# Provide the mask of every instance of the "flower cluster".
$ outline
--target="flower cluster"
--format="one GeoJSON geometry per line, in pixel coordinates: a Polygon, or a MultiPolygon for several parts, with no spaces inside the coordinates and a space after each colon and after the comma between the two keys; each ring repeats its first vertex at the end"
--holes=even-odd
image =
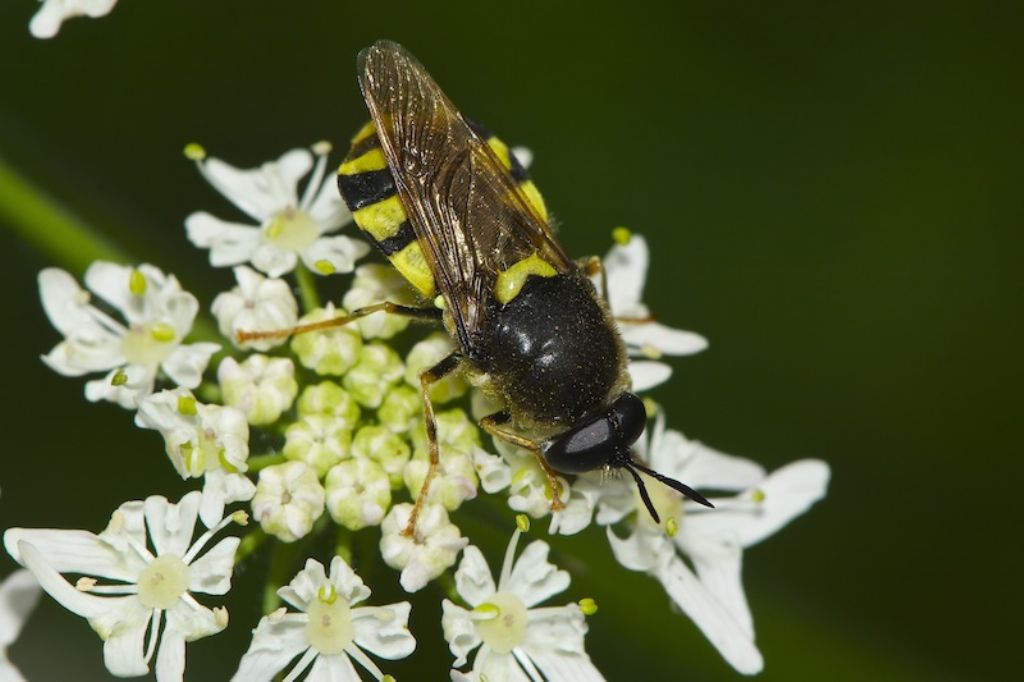
{"type": "MultiPolygon", "coordinates": [[[[597,611],[593,598],[552,607],[541,604],[570,588],[570,574],[548,562],[549,544],[535,539],[516,557],[519,538],[533,519],[547,518],[547,532],[572,536],[594,523],[606,527],[610,550],[625,569],[649,573],[737,671],[754,674],[763,666],[740,576],[743,550],[772,534],[824,496],[830,470],[824,463],[807,459],[768,473],[751,461],[718,453],[667,428],[664,408],[646,398],[653,421],[635,453],[652,468],[710,494],[714,509],[703,508],[650,478],[644,499],[630,479],[594,473],[551,479],[534,454],[485,437],[476,420],[497,410],[488,397],[457,372],[433,384],[425,397],[420,376],[456,349],[447,333],[430,330],[414,335],[407,318],[382,312],[303,334],[242,335],[328,321],[381,301],[410,305],[416,300],[397,272],[383,264],[355,264],[368,250],[363,242],[337,232],[352,219],[325,172],[330,146],[322,142],[251,169],[238,169],[190,144],[185,150],[204,178],[247,216],[241,223],[196,211],[185,220],[187,236],[217,267],[231,266],[235,284],[212,300],[210,313],[223,338],[195,341],[199,302],[171,276],[150,265],[92,264],[81,287],[69,273],[51,267],[38,276],[43,308],[63,339],[42,360],[64,376],[102,375],[85,383],[86,399],[109,401],[133,412],[136,426],[156,432],[174,472],[197,488],[174,503],[158,495],[120,505],[103,531],[11,528],[4,535],[5,548],[55,601],[87,620],[103,641],[104,664],[116,676],[139,676],[154,668],[158,681],[182,680],[187,643],[226,629],[228,610],[208,599],[228,593],[235,565],[257,550],[273,553],[264,612],[237,670],[235,680],[297,679],[393,680],[377,662],[408,657],[417,645],[408,620],[425,599],[368,607],[370,591],[350,564],[357,537],[361,563],[375,559],[394,570],[400,587],[412,595],[438,579],[452,587],[439,609],[455,680],[603,680],[584,648],[588,617],[597,611]],[[496,582],[481,551],[459,528],[461,508],[482,492],[519,514],[496,582]],[[353,274],[337,301],[321,301],[318,277],[353,274]],[[337,551],[324,562],[300,554],[313,538],[329,538],[337,551]],[[432,404],[440,462],[433,471],[425,398],[432,404]],[[253,521],[241,535],[215,538],[253,521]]],[[[618,227],[595,288],[605,292],[629,354],[633,391],[646,392],[672,375],[664,356],[696,354],[707,345],[702,336],[656,323],[642,301],[649,255],[645,238],[618,227]]],[[[0,647],[12,642],[18,627],[0,630],[0,647]]],[[[29,578],[21,572],[7,581],[15,588],[29,578]]]]}

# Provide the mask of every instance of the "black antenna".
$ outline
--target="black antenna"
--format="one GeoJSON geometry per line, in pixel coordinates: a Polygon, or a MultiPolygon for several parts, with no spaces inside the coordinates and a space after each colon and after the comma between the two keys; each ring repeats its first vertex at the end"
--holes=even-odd
{"type": "MultiPolygon", "coordinates": [[[[632,459],[626,466],[631,466],[651,476],[660,482],[678,491],[688,498],[705,506],[711,508],[715,506],[703,496],[688,486],[676,480],[663,475],[632,459]]],[[[646,499],[646,492],[641,484],[641,495],[646,499]]],[[[639,481],[637,474],[631,470],[634,477],[639,481]]],[[[657,522],[657,515],[652,512],[652,515],[657,522]]],[[[650,504],[648,500],[648,507],[650,510],[650,504]]]]}
{"type": "Polygon", "coordinates": [[[645,485],[643,481],[636,471],[632,468],[631,463],[623,462],[622,466],[632,475],[637,485],[643,502],[656,524],[660,524],[660,518],[650,498],[645,485]]]}

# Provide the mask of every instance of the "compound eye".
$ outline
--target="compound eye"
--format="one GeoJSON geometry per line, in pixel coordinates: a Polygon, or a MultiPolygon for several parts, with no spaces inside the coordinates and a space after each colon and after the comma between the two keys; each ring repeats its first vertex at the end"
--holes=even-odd
{"type": "Polygon", "coordinates": [[[621,441],[626,446],[631,445],[643,434],[647,419],[646,410],[642,401],[639,397],[631,393],[623,393],[612,406],[610,416],[617,424],[621,441]]]}
{"type": "Polygon", "coordinates": [[[561,435],[549,443],[544,452],[547,461],[555,470],[569,474],[577,474],[603,467],[611,461],[617,451],[620,440],[608,416],[603,416],[579,426],[561,435]]]}

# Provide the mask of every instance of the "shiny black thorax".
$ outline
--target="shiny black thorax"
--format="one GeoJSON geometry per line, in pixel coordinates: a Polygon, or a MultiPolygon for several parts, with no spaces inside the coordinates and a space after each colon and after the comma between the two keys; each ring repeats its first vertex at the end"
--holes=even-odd
{"type": "Polygon", "coordinates": [[[606,308],[599,302],[593,285],[581,271],[549,277],[530,276],[517,296],[504,305],[492,300],[488,305],[485,322],[472,340],[472,348],[464,349],[468,358],[479,370],[488,374],[493,387],[519,421],[529,421],[537,425],[568,426],[606,406],[622,380],[626,353],[606,308]]]}

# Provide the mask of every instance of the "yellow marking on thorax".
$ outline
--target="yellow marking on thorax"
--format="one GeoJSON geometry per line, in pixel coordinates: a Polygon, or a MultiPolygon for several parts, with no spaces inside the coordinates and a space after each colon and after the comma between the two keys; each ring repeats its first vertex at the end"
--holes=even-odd
{"type": "Polygon", "coordinates": [[[548,215],[545,203],[539,191],[534,183],[530,179],[519,184],[520,189],[522,190],[530,204],[544,221],[548,223],[548,215]]]}
{"type": "Polygon", "coordinates": [[[554,267],[535,253],[533,255],[521,260],[498,274],[494,292],[497,299],[501,304],[506,304],[512,300],[519,294],[527,279],[531,274],[543,277],[551,277],[558,274],[554,267]]]}
{"type": "Polygon", "coordinates": [[[353,218],[359,228],[368,233],[378,241],[382,241],[396,234],[402,224],[406,219],[406,215],[398,194],[360,209],[353,213],[353,218]]]}
{"type": "Polygon", "coordinates": [[[351,140],[351,144],[355,144],[367,138],[375,133],[375,127],[372,121],[369,121],[355,134],[351,140]]]}
{"type": "Polygon", "coordinates": [[[365,172],[380,170],[387,168],[386,160],[380,148],[375,148],[354,159],[348,159],[341,164],[338,170],[338,174],[343,175],[354,175],[365,172]]]}
{"type": "Polygon", "coordinates": [[[425,297],[429,298],[433,296],[435,284],[434,279],[419,242],[414,240],[407,246],[390,257],[391,263],[403,276],[412,285],[425,297]]]}
{"type": "Polygon", "coordinates": [[[510,152],[506,144],[498,138],[494,136],[487,139],[488,144],[498,157],[505,169],[510,171],[512,166],[510,156],[510,152]]]}

